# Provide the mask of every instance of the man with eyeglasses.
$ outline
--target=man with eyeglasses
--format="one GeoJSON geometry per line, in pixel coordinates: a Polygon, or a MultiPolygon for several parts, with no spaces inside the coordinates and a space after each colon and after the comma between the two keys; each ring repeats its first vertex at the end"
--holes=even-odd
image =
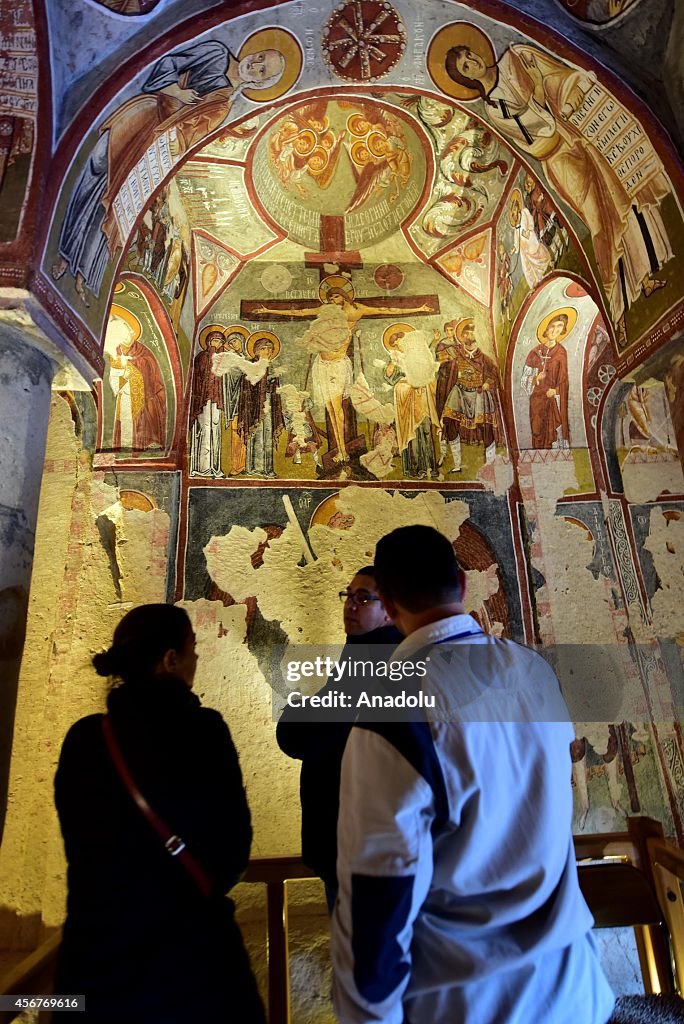
{"type": "MultiPolygon", "coordinates": [[[[302,761],[300,780],[300,796],[302,811],[302,860],[323,879],[329,910],[333,908],[337,890],[336,864],[337,854],[337,828],[341,762],[355,712],[349,710],[339,717],[329,713],[323,721],[321,711],[312,713],[308,707],[302,708],[287,707],[280,718],[276,733],[277,742],[286,755],[302,761]]],[[[383,657],[403,640],[403,634],[394,627],[378,593],[373,566],[365,566],[356,573],[346,590],[340,592],[346,636],[346,645],[340,659],[353,658],[355,645],[360,659],[367,659],[371,656],[367,646],[380,645],[378,656],[383,657]]],[[[331,679],[318,693],[323,697],[329,690],[339,688],[339,684],[331,679]]],[[[357,685],[364,686],[363,679],[357,685]]]]}

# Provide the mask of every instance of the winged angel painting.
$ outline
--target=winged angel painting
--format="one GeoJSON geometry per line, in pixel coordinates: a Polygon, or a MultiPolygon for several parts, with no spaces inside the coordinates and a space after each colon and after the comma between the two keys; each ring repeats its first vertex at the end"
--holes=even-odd
{"type": "Polygon", "coordinates": [[[321,189],[327,189],[333,180],[341,152],[341,146],[345,133],[332,131],[327,113],[327,101],[319,101],[290,112],[269,140],[269,159],[286,191],[292,186],[304,199],[307,195],[307,178],[321,189]]]}
{"type": "Polygon", "coordinates": [[[388,201],[394,202],[411,177],[412,157],[407,148],[401,121],[387,110],[376,107],[365,107],[359,112],[355,112],[348,118],[347,129],[349,136],[346,146],[352,165],[356,182],[356,188],[346,212],[350,213],[360,207],[372,195],[378,195],[389,188],[388,201]]]}
{"type": "Polygon", "coordinates": [[[351,164],[356,185],[346,210],[349,214],[359,208],[372,196],[378,196],[389,189],[388,201],[394,202],[410,179],[412,163],[401,122],[389,112],[374,105],[359,105],[355,102],[344,127],[334,128],[331,124],[327,100],[313,102],[289,113],[269,139],[269,162],[286,191],[293,189],[303,198],[309,197],[311,184],[322,190],[328,189],[333,181],[341,159],[345,153],[351,164]]]}

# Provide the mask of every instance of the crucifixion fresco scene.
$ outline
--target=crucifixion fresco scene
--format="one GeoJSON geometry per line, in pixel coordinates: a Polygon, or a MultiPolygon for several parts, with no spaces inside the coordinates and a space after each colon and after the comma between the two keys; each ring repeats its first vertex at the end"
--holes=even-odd
{"type": "MultiPolygon", "coordinates": [[[[379,539],[400,526],[432,526],[447,537],[466,576],[464,608],[485,635],[541,650],[557,674],[575,728],[567,763],[575,837],[625,833],[634,818],[653,818],[676,846],[684,844],[683,646],[684,642],[684,166],[684,6],[663,0],[236,0],[0,0],[0,453],[7,465],[0,503],[0,662],[8,668],[0,703],[0,880],[0,944],[8,969],[56,933],[65,915],[67,868],[50,789],[65,735],[74,720],[103,711],[107,697],[89,667],[126,613],[141,604],[168,605],[188,613],[199,656],[193,692],[229,722],[253,819],[252,858],[300,857],[299,764],[277,747],[275,727],[288,695],[280,660],[293,645],[345,644],[351,582],[361,567],[372,567],[379,539]]],[[[307,876],[290,933],[291,1021],[331,1024],[326,891],[307,876]]],[[[268,915],[247,871],[234,899],[263,996],[269,968],[260,937],[268,915]]],[[[636,945],[623,955],[640,972],[636,945]]]]}

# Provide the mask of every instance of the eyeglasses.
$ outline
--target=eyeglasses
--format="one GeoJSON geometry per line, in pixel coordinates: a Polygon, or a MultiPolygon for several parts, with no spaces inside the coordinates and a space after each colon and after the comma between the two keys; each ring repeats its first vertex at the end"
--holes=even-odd
{"type": "Polygon", "coordinates": [[[340,591],[338,596],[341,602],[345,603],[347,602],[355,604],[357,606],[363,607],[372,602],[381,601],[380,597],[371,594],[363,590],[355,592],[347,591],[340,591]]]}

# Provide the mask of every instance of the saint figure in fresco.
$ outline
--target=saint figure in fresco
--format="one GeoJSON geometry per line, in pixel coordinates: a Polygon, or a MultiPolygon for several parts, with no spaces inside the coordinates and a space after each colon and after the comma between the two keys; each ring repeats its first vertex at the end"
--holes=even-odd
{"type": "Polygon", "coordinates": [[[143,328],[133,315],[126,311],[126,317],[111,313],[108,324],[105,345],[109,363],[109,386],[115,398],[114,423],[112,445],[114,449],[141,451],[151,448],[166,448],[166,398],[163,380],[154,354],[139,339],[143,328]]]}
{"type": "Polygon", "coordinates": [[[502,317],[510,323],[511,319],[511,304],[513,293],[513,286],[511,274],[511,261],[509,253],[506,250],[503,242],[499,242],[497,250],[498,255],[497,276],[497,281],[502,317]]]}
{"type": "Polygon", "coordinates": [[[200,348],[195,358],[193,370],[192,391],[189,420],[191,432],[190,459],[190,475],[215,478],[223,478],[225,474],[221,471],[221,415],[224,410],[224,391],[221,379],[214,375],[212,364],[214,355],[222,350],[225,339],[222,330],[217,328],[206,333],[203,339],[200,334],[200,348]]]}
{"type": "Polygon", "coordinates": [[[349,458],[346,446],[350,433],[346,420],[344,403],[348,400],[353,378],[353,369],[349,351],[355,329],[360,319],[366,315],[383,316],[406,315],[432,311],[428,304],[415,308],[401,308],[370,306],[356,300],[353,286],[349,279],[341,275],[331,275],[322,282],[319,292],[324,306],[300,309],[273,309],[263,306],[254,308],[255,315],[275,314],[288,317],[315,318],[304,339],[304,344],[314,356],[312,371],[314,396],[324,406],[329,418],[333,436],[329,441],[329,449],[337,449],[334,462],[346,462],[349,458]]]}
{"type": "Polygon", "coordinates": [[[552,258],[548,249],[540,240],[536,232],[534,219],[528,207],[523,204],[519,189],[514,189],[509,203],[509,220],[514,232],[514,242],[511,255],[518,254],[520,259],[523,273],[530,290],[534,290],[544,277],[552,264],[552,258]]]}
{"type": "Polygon", "coordinates": [[[451,323],[453,336],[437,346],[436,353],[439,364],[436,389],[436,404],[441,423],[441,439],[440,466],[444,460],[448,442],[453,461],[452,473],[460,472],[462,459],[461,444],[484,444],[486,463],[493,463],[496,452],[496,443],[501,441],[502,434],[498,407],[499,375],[495,362],[481,351],[475,337],[475,326],[472,318],[467,317],[451,323]]]}
{"type": "Polygon", "coordinates": [[[315,468],[320,466],[318,452],[322,444],[321,436],[313,418],[313,401],[307,392],[300,391],[292,384],[280,385],[279,392],[282,403],[284,420],[288,435],[285,455],[292,458],[293,465],[302,465],[302,454],[311,454],[315,468]]]}
{"type": "Polygon", "coordinates": [[[528,354],[522,374],[521,385],[525,393],[529,395],[529,412],[533,449],[568,448],[570,444],[568,412],[569,384],[567,354],[561,342],[566,339],[576,319],[575,309],[568,308],[555,311],[543,319],[537,330],[539,344],[528,354]]]}
{"type": "MultiPolygon", "coordinates": [[[[631,303],[642,293],[647,297],[666,284],[655,275],[673,255],[658,204],[672,191],[661,165],[630,196],[603,153],[569,120],[595,85],[595,75],[568,66],[532,45],[511,45],[497,61],[488,37],[475,26],[467,24],[468,38],[461,43],[459,26],[450,26],[454,43],[446,54],[445,75],[464,90],[470,90],[468,98],[483,98],[486,118],[504,137],[539,161],[549,184],[586,225],[591,233],[595,258],[621,344],[627,342],[624,316],[631,303]]],[[[649,165],[658,158],[654,152],[649,156],[649,165]]]]}
{"type": "Polygon", "coordinates": [[[252,333],[247,343],[247,353],[255,364],[264,364],[259,379],[253,383],[249,376],[245,375],[240,392],[238,415],[238,431],[246,447],[245,473],[270,478],[276,477],[274,469],[274,448],[285,425],[278,388],[279,384],[278,374],[271,365],[280,351],[280,342],[276,335],[265,331],[252,333]]]}
{"type": "Polygon", "coordinates": [[[555,263],[557,263],[568,244],[568,237],[566,229],[560,220],[557,212],[547,193],[530,174],[526,174],[523,185],[524,203],[532,218],[534,230],[539,241],[545,245],[549,250],[555,263]]]}
{"type": "Polygon", "coordinates": [[[238,430],[238,415],[244,372],[241,364],[245,361],[244,348],[249,332],[239,325],[226,329],[222,351],[233,355],[232,364],[222,377],[224,402],[223,406],[225,426],[230,431],[230,475],[237,475],[245,471],[246,451],[245,444],[238,430]]]}
{"type": "Polygon", "coordinates": [[[225,121],[237,93],[245,89],[269,89],[279,81],[285,69],[285,59],[279,51],[270,48],[238,59],[219,40],[206,40],[168,54],[156,63],[138,95],[125,102],[100,126],[99,136],[74,187],[62,224],[58,244],[59,257],[52,268],[53,279],[59,279],[68,270],[74,278],[77,295],[88,305],[86,290],[98,297],[106,265],[123,243],[114,212],[113,203],[128,175],[159,135],[174,130],[178,157],[225,121]]]}
{"type": "Polygon", "coordinates": [[[394,387],[395,427],[398,448],[401,456],[403,475],[408,478],[427,478],[437,476],[437,466],[432,431],[432,427],[439,428],[439,422],[435,401],[435,379],[437,365],[424,332],[413,330],[408,324],[394,324],[384,332],[383,343],[390,354],[390,360],[385,369],[385,379],[394,387]]]}

